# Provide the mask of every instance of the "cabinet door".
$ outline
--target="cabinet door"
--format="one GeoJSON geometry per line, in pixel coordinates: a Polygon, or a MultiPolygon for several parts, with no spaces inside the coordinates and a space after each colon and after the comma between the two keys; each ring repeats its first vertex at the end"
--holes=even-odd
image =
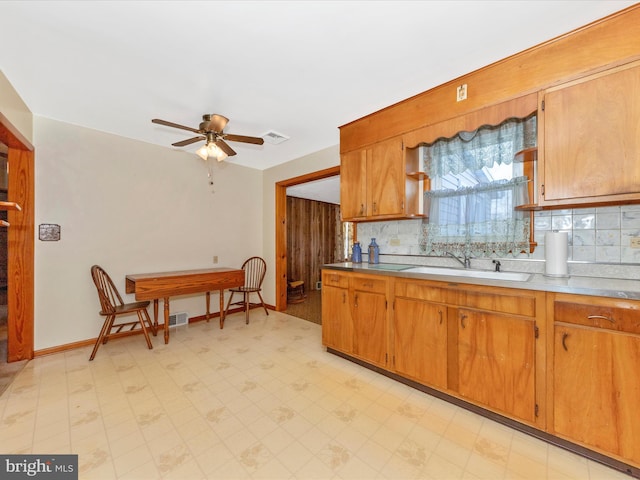
{"type": "Polygon", "coordinates": [[[343,220],[347,220],[359,218],[364,218],[367,214],[367,150],[363,149],[343,154],[341,157],[340,178],[340,196],[342,216],[343,220]]]}
{"type": "Polygon", "coordinates": [[[458,368],[459,394],[472,401],[483,404],[517,418],[531,422],[535,421],[535,384],[534,380],[535,346],[534,321],[497,313],[458,309],[458,368]]]}
{"type": "Polygon", "coordinates": [[[637,371],[640,360],[640,336],[580,326],[556,324],[554,336],[554,432],[568,438],[636,462],[640,462],[640,416],[637,409],[640,404],[640,380],[637,371]]]}
{"type": "Polygon", "coordinates": [[[394,310],[393,333],[393,358],[394,370],[400,374],[424,384],[446,390],[447,384],[447,306],[416,300],[396,297],[394,310]]]}
{"type": "Polygon", "coordinates": [[[595,198],[612,196],[621,200],[637,197],[640,191],[640,104],[635,93],[640,90],[640,64],[636,62],[633,66],[623,66],[547,90],[544,96],[544,156],[541,182],[544,186],[543,201],[554,204],[593,202],[595,198]]]}
{"type": "Polygon", "coordinates": [[[392,215],[404,214],[405,188],[406,175],[403,158],[402,139],[393,139],[371,146],[370,156],[367,167],[368,175],[368,192],[369,216],[392,215]]]}
{"type": "Polygon", "coordinates": [[[355,290],[353,294],[352,312],[354,340],[354,354],[367,361],[382,366],[386,366],[387,340],[386,315],[387,302],[385,294],[355,290]]]}
{"type": "Polygon", "coordinates": [[[349,304],[348,288],[341,288],[323,285],[322,292],[322,339],[323,345],[330,347],[345,353],[353,353],[353,329],[349,304]]]}

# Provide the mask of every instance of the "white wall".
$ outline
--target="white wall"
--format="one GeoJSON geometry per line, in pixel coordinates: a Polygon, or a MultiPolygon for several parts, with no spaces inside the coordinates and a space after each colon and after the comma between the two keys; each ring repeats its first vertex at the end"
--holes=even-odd
{"type": "MultiPolygon", "coordinates": [[[[184,269],[213,267],[213,255],[219,255],[219,266],[239,267],[246,257],[263,254],[262,171],[233,165],[232,161],[216,164],[214,194],[208,183],[205,163],[194,154],[153,145],[36,116],[34,122],[36,214],[36,238],[39,224],[52,223],[61,225],[61,240],[56,242],[35,241],[35,351],[97,337],[102,323],[97,296],[90,274],[90,266],[98,263],[106,269],[127,301],[133,301],[133,295],[125,295],[125,274],[184,269]]],[[[175,297],[171,302],[171,312],[186,311],[191,316],[204,315],[206,298],[202,295],[175,297]]],[[[218,295],[212,294],[212,311],[218,311],[218,295]]]]}
{"type": "Polygon", "coordinates": [[[277,182],[333,167],[340,164],[339,144],[314,153],[265,170],[263,178],[263,205],[262,209],[264,226],[264,241],[263,245],[264,257],[267,263],[267,274],[263,286],[265,302],[274,305],[275,299],[275,186],[277,182]]]}
{"type": "Polygon", "coordinates": [[[0,70],[0,113],[7,118],[13,127],[31,143],[33,143],[33,116],[22,99],[9,82],[5,75],[0,70]]]}

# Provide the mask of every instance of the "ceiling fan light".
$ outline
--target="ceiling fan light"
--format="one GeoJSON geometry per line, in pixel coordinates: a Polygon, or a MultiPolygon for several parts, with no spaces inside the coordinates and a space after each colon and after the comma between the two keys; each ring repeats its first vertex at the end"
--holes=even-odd
{"type": "Polygon", "coordinates": [[[206,145],[204,146],[203,146],[196,151],[196,154],[205,161],[207,160],[208,156],[208,150],[206,145]]]}
{"type": "Polygon", "coordinates": [[[214,143],[208,143],[207,145],[207,149],[209,157],[213,157],[214,158],[220,162],[227,158],[227,154],[214,143]]]}

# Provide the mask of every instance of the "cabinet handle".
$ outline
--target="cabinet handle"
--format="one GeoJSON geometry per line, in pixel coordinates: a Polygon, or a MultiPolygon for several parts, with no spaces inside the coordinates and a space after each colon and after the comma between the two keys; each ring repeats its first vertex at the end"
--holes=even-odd
{"type": "Polygon", "coordinates": [[[346,303],[346,292],[343,292],[343,304],[346,303]]]}
{"type": "Polygon", "coordinates": [[[464,320],[468,317],[467,316],[466,314],[461,314],[460,317],[461,326],[464,330],[466,328],[464,320]]]}
{"type": "Polygon", "coordinates": [[[354,307],[358,307],[358,296],[359,295],[355,294],[354,299],[354,307]]]}
{"type": "Polygon", "coordinates": [[[612,323],[615,323],[615,319],[614,319],[611,317],[599,315],[589,315],[587,318],[591,320],[592,319],[603,319],[608,321],[612,323]]]}
{"type": "Polygon", "coordinates": [[[442,324],[443,322],[443,314],[442,310],[440,310],[438,311],[439,317],[439,324],[442,324]]]}
{"type": "Polygon", "coordinates": [[[373,203],[373,213],[375,214],[377,211],[377,205],[375,201],[373,203]]]}
{"type": "Polygon", "coordinates": [[[369,288],[373,288],[373,283],[363,283],[362,286],[365,287],[369,288]]]}
{"type": "Polygon", "coordinates": [[[565,332],[562,337],[562,345],[564,350],[567,351],[568,351],[567,345],[566,344],[566,340],[569,336],[569,334],[565,332]]]}
{"type": "Polygon", "coordinates": [[[361,204],[360,215],[364,215],[365,211],[365,209],[364,204],[361,204]]]}

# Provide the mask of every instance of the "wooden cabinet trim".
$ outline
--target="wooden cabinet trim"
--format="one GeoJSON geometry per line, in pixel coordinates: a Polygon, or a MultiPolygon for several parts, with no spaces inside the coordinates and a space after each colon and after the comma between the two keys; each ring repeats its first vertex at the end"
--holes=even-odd
{"type": "Polygon", "coordinates": [[[469,113],[490,105],[494,105],[544,89],[596,71],[607,66],[617,65],[640,58],[637,47],[640,36],[640,4],[635,4],[621,11],[479,69],[344,125],[340,127],[340,152],[348,152],[399,135],[403,135],[418,129],[469,113]],[[468,84],[469,98],[461,103],[456,101],[456,88],[463,83],[468,84]]]}

